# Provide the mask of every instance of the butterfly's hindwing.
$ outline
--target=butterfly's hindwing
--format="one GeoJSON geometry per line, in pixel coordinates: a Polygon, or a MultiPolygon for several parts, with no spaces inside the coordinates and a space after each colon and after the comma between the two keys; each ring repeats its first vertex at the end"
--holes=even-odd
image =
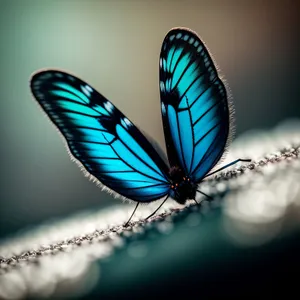
{"type": "Polygon", "coordinates": [[[144,136],[113,104],[83,81],[69,74],[54,70],[47,70],[35,74],[31,81],[31,87],[33,94],[41,106],[66,139],[70,152],[84,167],[87,171],[105,185],[124,197],[141,202],[149,202],[160,198],[169,193],[169,182],[166,175],[168,171],[167,166],[144,136]]]}
{"type": "Polygon", "coordinates": [[[182,168],[187,176],[191,177],[195,182],[199,182],[205,175],[218,161],[222,155],[227,141],[229,130],[229,111],[226,90],[223,83],[219,77],[209,53],[197,35],[188,29],[173,29],[166,36],[162,46],[160,58],[160,86],[162,113],[166,143],[169,161],[171,166],[178,166],[182,168]]]}

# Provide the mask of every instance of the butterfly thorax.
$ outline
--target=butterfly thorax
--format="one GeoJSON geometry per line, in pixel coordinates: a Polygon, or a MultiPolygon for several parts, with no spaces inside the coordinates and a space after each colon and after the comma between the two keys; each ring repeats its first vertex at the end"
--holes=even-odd
{"type": "Polygon", "coordinates": [[[171,180],[171,187],[170,185],[171,191],[170,196],[177,202],[181,204],[185,203],[187,199],[195,199],[197,184],[195,184],[191,178],[189,178],[181,168],[177,166],[173,167],[171,167],[169,171],[169,177],[171,180]]]}

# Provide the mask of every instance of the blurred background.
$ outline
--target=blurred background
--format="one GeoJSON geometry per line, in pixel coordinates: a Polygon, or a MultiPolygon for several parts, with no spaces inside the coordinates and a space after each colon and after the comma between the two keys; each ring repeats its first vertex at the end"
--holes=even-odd
{"type": "Polygon", "coordinates": [[[158,79],[158,63],[161,44],[167,32],[173,27],[181,26],[190,28],[196,31],[209,48],[230,88],[234,101],[236,116],[236,132],[238,136],[249,130],[271,128],[286,118],[300,117],[299,84],[299,9],[296,1],[225,1],[156,1],[116,1],[8,1],[2,0],[0,4],[0,128],[1,139],[0,156],[1,161],[0,188],[0,239],[28,226],[88,209],[96,209],[120,203],[86,179],[78,167],[70,160],[61,137],[32,99],[29,87],[31,73],[43,68],[56,68],[68,71],[85,80],[109,99],[130,119],[164,147],[164,140],[161,121],[158,79]]]}

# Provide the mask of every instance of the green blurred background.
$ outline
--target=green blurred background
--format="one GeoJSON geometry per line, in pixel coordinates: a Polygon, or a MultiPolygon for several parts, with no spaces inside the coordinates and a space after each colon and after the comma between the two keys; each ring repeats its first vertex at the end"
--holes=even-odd
{"type": "Polygon", "coordinates": [[[272,127],[283,119],[300,116],[299,85],[299,9],[297,1],[176,1],[115,1],[8,1],[0,0],[0,85],[1,159],[0,238],[27,226],[85,209],[97,209],[120,202],[100,190],[97,186],[85,178],[76,165],[70,160],[60,136],[33,100],[30,93],[29,80],[32,73],[42,68],[56,68],[68,71],[85,80],[102,93],[137,125],[164,146],[160,109],[158,78],[158,64],[160,49],[164,36],[172,27],[181,26],[188,27],[197,32],[209,48],[230,87],[234,100],[236,115],[236,131],[238,135],[248,130],[272,127]]]}

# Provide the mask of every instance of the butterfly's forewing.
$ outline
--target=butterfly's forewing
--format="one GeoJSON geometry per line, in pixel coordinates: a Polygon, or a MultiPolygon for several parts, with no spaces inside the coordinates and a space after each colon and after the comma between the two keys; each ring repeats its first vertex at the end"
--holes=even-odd
{"type": "Polygon", "coordinates": [[[205,175],[218,161],[222,155],[227,141],[229,130],[229,111],[225,87],[218,75],[209,53],[197,35],[188,29],[173,29],[166,36],[162,46],[160,58],[160,87],[163,123],[168,156],[171,166],[179,166],[196,182],[200,181],[205,175]]]}
{"type": "Polygon", "coordinates": [[[169,192],[169,185],[167,177],[167,167],[151,145],[143,135],[114,105],[85,82],[69,74],[54,70],[46,70],[33,75],[31,82],[31,88],[35,98],[66,139],[71,154],[83,165],[86,170],[103,184],[123,196],[139,202],[149,202],[160,198],[169,192]]]}

